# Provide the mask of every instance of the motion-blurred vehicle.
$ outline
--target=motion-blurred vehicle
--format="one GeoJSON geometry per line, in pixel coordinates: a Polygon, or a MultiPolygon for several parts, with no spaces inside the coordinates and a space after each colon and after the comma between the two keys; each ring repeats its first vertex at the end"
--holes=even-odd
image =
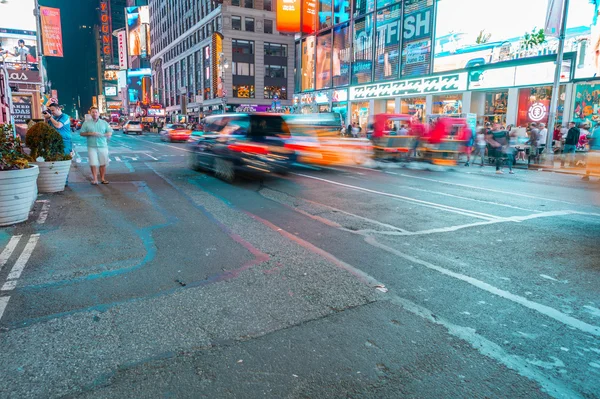
{"type": "Polygon", "coordinates": [[[138,121],[127,121],[123,126],[123,133],[125,134],[134,133],[138,135],[142,135],[142,127],[140,122],[138,121]]]}
{"type": "Polygon", "coordinates": [[[178,141],[188,141],[191,136],[192,131],[182,124],[169,124],[164,127],[159,133],[160,137],[162,141],[167,141],[171,142],[178,141]]]}
{"type": "Polygon", "coordinates": [[[117,122],[110,122],[109,125],[113,131],[118,130],[120,130],[121,127],[120,126],[117,122]]]}
{"type": "Polygon", "coordinates": [[[410,115],[402,114],[378,114],[374,116],[373,131],[371,138],[373,143],[374,157],[379,160],[393,160],[408,159],[411,153],[415,148],[416,142],[424,133],[424,126],[410,115]]]}
{"type": "Polygon", "coordinates": [[[282,115],[290,128],[291,135],[287,142],[287,147],[294,150],[298,157],[298,162],[322,165],[352,165],[365,163],[371,156],[372,148],[371,142],[365,138],[348,138],[340,136],[341,118],[338,113],[322,113],[318,114],[290,115],[282,115]]]}
{"type": "Polygon", "coordinates": [[[259,113],[253,114],[225,114],[207,117],[205,123],[204,136],[190,144],[190,166],[194,169],[201,169],[213,171],[218,178],[228,182],[233,182],[238,174],[255,174],[286,173],[296,160],[296,152],[286,147],[286,140],[290,138],[290,129],[281,114],[259,113]]]}
{"type": "Polygon", "coordinates": [[[71,131],[73,132],[76,130],[80,129],[81,125],[81,121],[80,121],[76,119],[72,118],[70,128],[71,126],[71,131]]]}

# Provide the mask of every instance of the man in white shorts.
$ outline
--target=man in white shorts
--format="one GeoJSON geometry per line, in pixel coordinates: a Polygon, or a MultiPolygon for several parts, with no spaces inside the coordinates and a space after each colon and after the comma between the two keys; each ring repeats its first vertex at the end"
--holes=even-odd
{"type": "Polygon", "coordinates": [[[106,169],[109,160],[108,153],[108,145],[107,140],[112,134],[112,130],[109,123],[99,118],[100,113],[97,107],[91,107],[90,112],[92,119],[83,123],[80,133],[82,137],[87,137],[88,157],[92,175],[91,185],[98,185],[98,168],[100,175],[100,182],[103,184],[109,184],[105,177],[106,169]]]}

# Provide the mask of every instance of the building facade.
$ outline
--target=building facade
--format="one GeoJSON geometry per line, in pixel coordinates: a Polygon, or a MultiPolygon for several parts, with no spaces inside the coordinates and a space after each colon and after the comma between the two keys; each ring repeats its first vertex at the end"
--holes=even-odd
{"type": "Polygon", "coordinates": [[[150,0],[150,11],[152,47],[152,71],[156,89],[155,94],[171,116],[179,120],[196,120],[212,113],[251,111],[265,111],[290,112],[294,89],[294,36],[280,34],[276,28],[275,0],[225,0],[221,3],[206,0],[200,1],[170,0],[166,1],[150,0]]]}
{"type": "MultiPolygon", "coordinates": [[[[578,80],[600,75],[591,66],[600,64],[592,49],[598,40],[592,16],[597,14],[597,4],[590,5],[590,25],[570,26],[566,31],[565,60],[561,69],[561,85],[559,93],[552,93],[558,43],[557,38],[549,37],[541,44],[531,46],[524,42],[523,32],[530,31],[537,21],[543,26],[545,10],[534,16],[516,18],[510,22],[517,28],[494,31],[491,40],[469,34],[476,30],[471,25],[487,26],[467,12],[463,17],[452,12],[452,24],[446,23],[453,8],[460,6],[460,0],[320,0],[302,2],[302,24],[296,39],[296,67],[294,105],[298,113],[339,112],[347,122],[356,121],[366,130],[374,115],[380,113],[396,113],[409,114],[425,123],[440,116],[467,117],[480,123],[491,122],[524,126],[532,122],[548,122],[552,96],[558,96],[557,121],[563,123],[574,116],[573,102],[579,103],[582,110],[586,108],[579,97],[594,90],[580,85],[582,93],[575,91],[578,80]]],[[[500,3],[486,3],[484,11],[493,15],[495,7],[503,7],[500,3]]]]}

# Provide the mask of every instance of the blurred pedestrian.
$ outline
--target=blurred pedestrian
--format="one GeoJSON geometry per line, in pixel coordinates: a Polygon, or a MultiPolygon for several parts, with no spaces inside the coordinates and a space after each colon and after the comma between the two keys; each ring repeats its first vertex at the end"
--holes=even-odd
{"type": "Polygon", "coordinates": [[[98,116],[100,116],[99,109],[93,106],[90,110],[91,120],[84,122],[81,128],[81,136],[87,137],[88,157],[92,175],[91,185],[98,185],[98,169],[100,174],[100,180],[102,184],[110,184],[105,175],[107,165],[109,161],[108,148],[108,139],[112,134],[112,130],[109,124],[98,116]]]}
{"type": "Polygon", "coordinates": [[[575,122],[569,122],[569,129],[566,136],[564,144],[563,155],[561,158],[561,167],[564,167],[567,159],[571,167],[574,162],[574,158],[576,150],[577,145],[579,141],[580,133],[580,129],[576,127],[575,122]]]}
{"type": "Polygon", "coordinates": [[[538,147],[538,154],[539,154],[543,153],[546,146],[547,139],[548,133],[548,129],[547,129],[545,124],[540,122],[539,126],[538,147]]]}
{"type": "Polygon", "coordinates": [[[502,165],[504,156],[507,156],[507,163],[509,167],[510,174],[514,174],[513,167],[513,157],[509,143],[509,136],[507,132],[501,129],[500,124],[494,123],[492,131],[488,134],[487,141],[492,147],[494,151],[496,170],[496,174],[503,174],[502,165]]]}
{"type": "Polygon", "coordinates": [[[540,131],[537,126],[538,125],[534,122],[530,124],[529,135],[529,141],[525,144],[529,144],[530,148],[529,159],[534,158],[535,162],[537,162],[538,150],[539,139],[540,131]]]}
{"type": "Polygon", "coordinates": [[[485,156],[487,148],[487,144],[486,137],[487,130],[483,127],[480,127],[477,133],[476,140],[476,147],[477,153],[476,153],[478,157],[481,157],[481,166],[482,168],[485,164],[485,156]]]}
{"type": "Polygon", "coordinates": [[[582,179],[585,181],[589,181],[591,175],[593,174],[600,177],[600,123],[597,123],[591,134],[589,138],[589,151],[587,155],[586,170],[586,174],[582,179]]]}
{"type": "Polygon", "coordinates": [[[463,141],[463,150],[467,158],[465,165],[466,168],[470,166],[471,155],[475,137],[473,133],[469,127],[464,126],[460,132],[458,136],[458,140],[463,141]]]}

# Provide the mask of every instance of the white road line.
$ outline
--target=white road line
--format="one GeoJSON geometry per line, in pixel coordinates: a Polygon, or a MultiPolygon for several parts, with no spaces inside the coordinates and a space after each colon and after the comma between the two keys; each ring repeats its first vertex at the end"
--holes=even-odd
{"type": "Polygon", "coordinates": [[[0,255],[0,272],[11,256],[13,252],[18,244],[22,236],[23,235],[15,235],[17,236],[12,236],[9,242],[5,248],[0,255]]]}
{"type": "Polygon", "coordinates": [[[455,272],[419,259],[378,242],[374,237],[366,237],[365,241],[371,245],[403,258],[413,263],[418,264],[442,274],[467,283],[475,287],[523,306],[555,320],[566,325],[600,338],[600,327],[592,325],[561,312],[551,307],[535,302],[529,300],[523,297],[493,286],[485,282],[463,274],[455,272]]]}
{"type": "Polygon", "coordinates": [[[156,161],[160,160],[159,159],[154,157],[151,155],[147,153],[143,153],[152,159],[156,161]]]}
{"type": "Polygon", "coordinates": [[[15,280],[19,278],[25,267],[32,253],[36,246],[40,236],[39,234],[31,234],[30,238],[23,251],[15,263],[12,269],[7,278],[7,280],[15,280]]]}
{"type": "Polygon", "coordinates": [[[430,202],[402,196],[394,194],[373,190],[325,179],[303,174],[293,173],[296,175],[344,187],[356,190],[389,197],[403,201],[412,203],[426,207],[463,215],[481,219],[489,221],[502,219],[502,218],[492,215],[473,211],[430,202]]]}
{"type": "Polygon", "coordinates": [[[38,201],[36,202],[41,202],[43,203],[42,208],[38,217],[37,222],[39,224],[44,224],[46,221],[48,216],[50,204],[49,201],[45,200],[43,201],[38,201]]]}
{"type": "Polygon", "coordinates": [[[516,192],[510,192],[499,190],[492,189],[469,185],[449,182],[433,179],[420,177],[404,174],[398,174],[401,176],[416,179],[434,182],[449,185],[460,187],[469,188],[479,190],[505,194],[512,196],[517,196],[526,198],[535,199],[546,201],[570,204],[577,204],[571,202],[541,197],[533,196],[516,192]]]}
{"type": "Polygon", "coordinates": [[[122,162],[121,158],[117,156],[115,156],[115,160],[118,162],[122,162]]]}
{"type": "Polygon", "coordinates": [[[6,282],[5,283],[0,289],[0,291],[10,291],[15,289],[17,284],[17,280],[10,280],[6,282]]]}
{"type": "Polygon", "coordinates": [[[10,298],[9,296],[0,296],[0,321],[6,308],[10,298]]]}
{"type": "Polygon", "coordinates": [[[167,144],[163,144],[155,143],[148,141],[140,139],[142,138],[137,138],[131,137],[132,139],[137,140],[143,141],[144,143],[162,147],[167,146],[165,147],[170,147],[180,151],[188,152],[193,153],[193,151],[183,148],[167,144]]]}

